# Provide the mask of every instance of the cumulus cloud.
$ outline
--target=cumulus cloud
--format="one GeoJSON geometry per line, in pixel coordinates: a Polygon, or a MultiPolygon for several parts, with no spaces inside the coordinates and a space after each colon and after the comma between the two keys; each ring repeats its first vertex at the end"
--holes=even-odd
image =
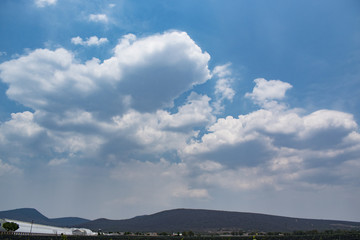
{"type": "Polygon", "coordinates": [[[46,49],[38,49],[25,56],[1,64],[0,67],[2,80],[10,86],[6,93],[10,98],[36,110],[41,110],[60,113],[67,110],[70,106],[74,109],[86,109],[100,116],[112,116],[122,113],[130,108],[140,111],[153,111],[159,108],[172,105],[172,101],[179,95],[193,86],[207,81],[210,77],[208,67],[209,55],[203,52],[185,32],[168,32],[160,35],[151,36],[136,40],[133,35],[126,35],[114,49],[114,56],[101,62],[95,58],[84,63],[79,63],[71,52],[62,48],[53,51],[46,49]]]}
{"type": "Polygon", "coordinates": [[[257,84],[254,88],[252,93],[246,93],[245,97],[251,98],[254,102],[255,103],[265,108],[268,108],[276,106],[279,107],[279,105],[274,101],[278,100],[282,100],[285,96],[286,91],[292,88],[292,85],[288,83],[280,81],[281,80],[271,80],[267,81],[267,80],[262,78],[258,78],[253,81],[257,84]]]}
{"type": "Polygon", "coordinates": [[[57,0],[35,0],[35,2],[36,6],[41,8],[44,7],[52,5],[55,5],[57,2],[57,0]]]}
{"type": "Polygon", "coordinates": [[[59,159],[64,159],[64,155],[70,159],[80,159],[85,158],[89,159],[96,155],[97,151],[103,142],[103,137],[95,134],[85,134],[79,130],[78,132],[67,129],[63,129],[62,131],[52,130],[41,125],[41,123],[36,121],[36,114],[26,111],[27,112],[12,114],[12,119],[5,122],[0,125],[0,151],[2,154],[3,158],[10,162],[15,163],[21,166],[25,163],[32,162],[34,167],[35,165],[43,163],[53,166],[62,163],[59,159]]]}
{"type": "Polygon", "coordinates": [[[84,41],[81,37],[78,36],[73,38],[72,37],[71,42],[76,45],[90,46],[94,46],[92,45],[98,46],[104,44],[108,42],[108,39],[106,38],[100,38],[100,40],[97,36],[93,36],[84,41]]]}
{"type": "MultiPolygon", "coordinates": [[[[2,125],[1,124],[2,133],[6,134],[7,135],[16,135],[24,137],[32,137],[38,135],[43,129],[33,121],[33,117],[34,118],[32,113],[28,111],[21,113],[12,113],[11,116],[12,119],[6,122],[2,125]]],[[[7,139],[2,139],[5,140],[7,139]]]]}
{"type": "Polygon", "coordinates": [[[108,18],[106,14],[90,14],[88,19],[90,20],[88,21],[95,22],[108,23],[109,19],[108,21],[108,18]]]}
{"type": "MultiPolygon", "coordinates": [[[[206,202],[216,198],[216,192],[239,192],[269,189],[278,191],[301,188],[320,189],[328,184],[353,186],[358,183],[360,140],[358,126],[352,114],[326,109],[321,109],[310,113],[302,109],[294,109],[285,104],[287,90],[292,88],[291,84],[278,80],[256,79],[253,91],[244,95],[258,106],[257,110],[236,116],[215,117],[235,97],[234,80],[229,64],[218,66],[211,72],[208,67],[210,56],[199,47],[185,32],[173,31],[139,38],[131,33],[122,37],[112,51],[112,56],[102,61],[94,58],[82,63],[71,51],[61,48],[53,50],[37,49],[17,58],[0,64],[0,79],[8,85],[7,96],[33,110],[11,114],[11,119],[0,123],[0,174],[16,173],[18,169],[40,168],[44,176],[51,173],[53,178],[62,178],[59,169],[65,169],[77,177],[70,178],[79,182],[79,190],[90,181],[100,180],[97,186],[102,196],[110,196],[111,200],[98,197],[109,210],[121,204],[121,210],[134,209],[141,205],[144,211],[150,205],[160,210],[181,205],[187,199],[206,202]],[[211,78],[216,79],[214,99],[204,94],[196,93],[194,86],[205,83],[211,78]],[[98,179],[81,180],[87,176],[99,176],[98,179]],[[102,187],[110,185],[119,187],[111,190],[102,187]]],[[[84,40],[79,37],[71,39],[73,43],[87,46],[100,44],[102,38],[84,40]]],[[[93,195],[93,188],[87,188],[86,194],[93,195]]]]}
{"type": "Polygon", "coordinates": [[[206,96],[202,96],[194,93],[192,93],[185,104],[179,107],[177,112],[171,114],[167,111],[159,110],[154,113],[142,113],[135,111],[131,111],[121,116],[117,116],[113,118],[117,131],[121,132],[121,138],[127,137],[129,141],[134,142],[139,146],[138,152],[142,152],[161,153],[169,151],[175,151],[186,144],[189,139],[198,135],[198,131],[193,128],[205,126],[216,120],[212,114],[212,109],[209,103],[210,99],[206,96]]]}
{"type": "Polygon", "coordinates": [[[0,125],[0,150],[2,154],[3,159],[10,162],[18,164],[24,160],[29,159],[36,158],[37,154],[41,154],[45,156],[49,153],[49,149],[48,149],[50,142],[48,138],[46,130],[34,121],[34,115],[30,112],[27,111],[22,113],[15,113],[11,114],[11,119],[5,122],[0,125]]]}
{"type": "MultiPolygon", "coordinates": [[[[194,129],[209,125],[215,121],[210,104],[211,99],[207,96],[191,93],[184,104],[177,107],[172,113],[161,108],[172,105],[175,98],[195,85],[203,83],[211,77],[208,67],[209,55],[201,50],[186,33],[174,31],[138,39],[133,35],[125,35],[114,49],[114,55],[103,61],[93,59],[83,63],[76,59],[73,53],[63,48],[54,50],[38,49],[16,59],[2,63],[0,67],[0,77],[8,86],[7,95],[12,99],[24,105],[32,108],[34,112],[13,113],[12,119],[1,124],[0,140],[2,152],[8,152],[7,157],[21,161],[28,159],[38,162],[45,161],[46,165],[51,167],[72,164],[83,160],[92,161],[99,159],[105,164],[114,164],[119,161],[127,161],[132,158],[139,159],[149,159],[149,154],[154,154],[150,159],[155,160],[163,154],[176,154],[177,149],[184,146],[190,138],[198,136],[199,131],[194,129]]],[[[196,196],[203,193],[190,189],[188,194],[196,196]]]]}
{"type": "MultiPolygon", "coordinates": [[[[231,186],[235,189],[245,189],[265,186],[270,183],[277,189],[281,189],[282,185],[290,181],[294,184],[313,186],[320,184],[319,172],[335,171],[340,169],[358,153],[358,140],[349,142],[349,139],[356,139],[358,126],[351,114],[330,110],[321,110],[305,115],[301,115],[298,109],[288,109],[283,106],[277,108],[276,104],[281,105],[275,101],[271,108],[263,108],[245,115],[240,115],[236,118],[231,116],[217,119],[215,123],[208,127],[208,133],[204,134],[199,140],[194,140],[181,151],[181,155],[186,162],[197,162],[201,167],[201,162],[209,162],[223,166],[214,172],[201,174],[199,179],[207,184],[222,184],[222,186],[231,186]],[[228,180],[223,176],[231,176],[228,180]],[[231,179],[233,184],[229,184],[231,179]]],[[[283,99],[286,91],[292,85],[279,81],[268,81],[264,79],[257,79],[253,93],[245,94],[257,103],[264,102],[274,99],[283,99]]],[[[334,178],[340,181],[340,177],[335,173],[334,178]]]]}

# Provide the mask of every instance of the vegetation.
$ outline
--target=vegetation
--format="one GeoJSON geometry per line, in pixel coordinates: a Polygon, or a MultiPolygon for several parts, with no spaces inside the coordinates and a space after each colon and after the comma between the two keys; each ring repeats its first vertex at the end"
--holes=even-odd
{"type": "Polygon", "coordinates": [[[195,235],[194,232],[190,231],[184,231],[183,233],[182,231],[182,236],[186,236],[185,237],[187,236],[192,237],[195,235]]]}
{"type": "Polygon", "coordinates": [[[6,222],[2,224],[2,227],[8,231],[17,231],[15,230],[19,229],[19,225],[17,223],[13,222],[6,222]]]}
{"type": "Polygon", "coordinates": [[[353,240],[360,240],[360,231],[356,230],[352,231],[340,230],[331,230],[329,231],[295,231],[291,233],[283,233],[279,232],[267,233],[263,233],[259,232],[250,234],[251,233],[245,233],[242,235],[227,236],[215,235],[211,236],[203,234],[204,235],[188,236],[159,236],[161,235],[156,236],[132,235],[107,235],[105,232],[104,235],[94,236],[67,236],[63,235],[59,236],[46,236],[40,235],[36,236],[22,235],[14,235],[10,234],[6,236],[0,236],[0,239],[15,240],[67,240],[115,240],[255,240],[253,239],[260,240],[336,240],[340,239],[353,240]]]}
{"type": "Polygon", "coordinates": [[[67,236],[65,234],[61,234],[61,240],[68,240],[67,236]]]}

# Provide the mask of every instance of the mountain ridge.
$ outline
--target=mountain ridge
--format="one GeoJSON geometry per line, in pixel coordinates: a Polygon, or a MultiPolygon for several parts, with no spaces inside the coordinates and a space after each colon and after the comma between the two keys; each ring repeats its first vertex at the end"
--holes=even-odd
{"type": "Polygon", "coordinates": [[[243,231],[257,231],[272,232],[276,231],[283,232],[289,232],[297,230],[318,230],[355,229],[360,230],[360,222],[330,220],[308,219],[278,216],[258,213],[252,213],[228,211],[197,209],[184,209],[182,208],[162,211],[154,214],[139,216],[124,220],[97,219],[78,226],[89,228],[96,232],[99,228],[105,231],[120,232],[124,231],[141,232],[153,231],[158,232],[178,232],[191,230],[198,232],[215,232],[220,230],[243,231]]]}
{"type": "Polygon", "coordinates": [[[63,227],[70,227],[87,228],[97,232],[100,229],[106,232],[124,232],[128,231],[133,232],[180,232],[184,231],[205,232],[234,231],[284,232],[318,230],[318,231],[343,229],[341,230],[360,230],[360,222],[335,220],[311,219],[300,218],[280,216],[258,213],[199,209],[190,209],[182,208],[166,210],[152,214],[136,216],[132,218],[119,220],[114,220],[103,218],[92,220],[74,217],[55,218],[49,219],[34,208],[22,208],[12,210],[0,211],[0,218],[5,218],[42,224],[63,227]]]}
{"type": "Polygon", "coordinates": [[[37,210],[33,208],[19,208],[17,209],[1,211],[0,212],[0,218],[7,218],[9,219],[22,221],[29,222],[35,222],[33,223],[48,225],[60,227],[71,227],[90,221],[90,220],[82,218],[76,217],[72,217],[52,218],[48,218],[42,214],[37,210]]]}

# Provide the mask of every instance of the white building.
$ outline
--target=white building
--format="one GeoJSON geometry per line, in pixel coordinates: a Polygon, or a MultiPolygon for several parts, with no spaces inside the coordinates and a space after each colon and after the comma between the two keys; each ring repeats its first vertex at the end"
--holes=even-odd
{"type": "Polygon", "coordinates": [[[2,226],[3,223],[8,222],[14,222],[18,224],[20,229],[16,230],[16,232],[22,233],[33,234],[37,234],[62,235],[60,234],[69,235],[95,235],[97,234],[88,229],[82,228],[66,228],[51,226],[33,223],[25,222],[17,220],[7,219],[0,219],[0,231],[6,231],[2,226]]]}

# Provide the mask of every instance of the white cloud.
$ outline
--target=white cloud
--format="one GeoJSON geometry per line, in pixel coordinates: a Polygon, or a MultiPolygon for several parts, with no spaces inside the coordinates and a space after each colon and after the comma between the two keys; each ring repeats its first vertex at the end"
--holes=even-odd
{"type": "Polygon", "coordinates": [[[104,44],[108,42],[108,39],[106,38],[100,38],[100,40],[97,36],[93,36],[89,38],[85,41],[80,37],[78,36],[73,38],[72,37],[71,42],[76,45],[90,46],[94,46],[92,45],[98,46],[104,44]]]}
{"type": "MultiPolygon", "coordinates": [[[[122,37],[114,48],[112,56],[102,61],[94,58],[86,62],[79,61],[72,52],[62,48],[54,50],[38,49],[12,60],[0,64],[0,77],[8,86],[8,97],[34,110],[11,114],[11,120],[0,123],[0,174],[16,173],[21,167],[26,174],[37,168],[42,178],[63,179],[59,168],[67,168],[68,176],[73,175],[67,182],[57,181],[65,193],[73,181],[79,184],[69,189],[75,193],[85,188],[82,195],[93,196],[93,188],[100,192],[95,199],[104,203],[104,208],[139,213],[153,209],[179,207],[188,202],[203,204],[223,198],[223,193],[228,197],[246,197],[244,192],[269,190],[278,193],[289,190],[308,189],[325,189],[328,185],[357,187],[359,170],[360,136],[357,124],[351,114],[324,109],[307,114],[305,110],[289,108],[284,102],[286,93],[292,86],[288,83],[277,80],[256,79],[253,92],[245,95],[261,108],[246,114],[216,118],[215,114],[234,98],[233,79],[229,64],[218,66],[210,73],[208,66],[210,56],[205,52],[184,32],[173,31],[141,38],[129,34],[122,37]],[[215,99],[210,99],[207,95],[194,92],[193,86],[207,82],[212,77],[217,81],[215,88],[215,99]],[[180,96],[176,106],[173,101],[180,96]],[[105,186],[118,186],[110,189],[105,186]],[[89,182],[95,186],[88,187],[89,182]]],[[[85,45],[100,44],[99,38],[85,40],[78,37],[72,39],[72,43],[85,45]]],[[[83,201],[84,196],[78,196],[79,203],[83,201]]],[[[86,208],[95,206],[87,203],[86,208]]]]}
{"type": "Polygon", "coordinates": [[[39,134],[44,130],[38,125],[39,124],[34,123],[33,119],[34,117],[32,112],[26,111],[27,112],[19,113],[12,113],[11,115],[12,119],[2,124],[1,127],[2,133],[8,135],[15,135],[30,138],[39,134]]]}
{"type": "Polygon", "coordinates": [[[215,110],[216,113],[220,113],[224,110],[223,101],[225,100],[232,101],[234,96],[235,96],[235,91],[232,87],[233,80],[231,77],[230,63],[224,65],[218,66],[215,67],[212,73],[214,77],[215,76],[218,77],[215,88],[216,101],[213,103],[215,110]]]}
{"type": "Polygon", "coordinates": [[[52,5],[55,5],[57,2],[57,0],[35,0],[35,2],[36,6],[41,8],[44,7],[52,5]]]}
{"type": "Polygon", "coordinates": [[[131,111],[121,116],[117,116],[113,118],[116,125],[117,129],[122,131],[122,136],[128,136],[128,138],[142,145],[142,151],[155,152],[161,152],[180,149],[179,148],[185,145],[188,139],[198,134],[198,132],[193,130],[194,127],[200,127],[212,123],[215,119],[212,113],[212,109],[209,104],[210,99],[206,96],[202,96],[194,93],[191,93],[186,103],[179,107],[177,112],[172,114],[163,110],[159,110],[154,113],[142,113],[135,111],[131,111]]]}
{"type": "Polygon", "coordinates": [[[285,96],[286,91],[292,88],[292,85],[288,83],[280,81],[281,80],[267,80],[262,78],[258,78],[253,81],[257,84],[254,88],[252,93],[246,93],[246,95],[244,96],[251,98],[255,103],[260,105],[263,107],[267,108],[277,106],[279,105],[273,100],[282,100],[285,96]]]}
{"type": "Polygon", "coordinates": [[[212,72],[212,74],[218,76],[220,78],[228,77],[231,76],[232,73],[230,69],[231,63],[227,63],[227,64],[216,66],[212,72]]]}
{"type": "Polygon", "coordinates": [[[83,39],[80,37],[78,36],[73,38],[72,37],[71,41],[73,44],[78,45],[83,45],[84,43],[83,39]]]}
{"type": "MultiPolygon", "coordinates": [[[[338,171],[343,168],[345,162],[352,159],[359,151],[358,126],[351,114],[332,110],[321,110],[305,115],[301,115],[299,109],[289,109],[274,101],[272,107],[258,110],[244,115],[240,115],[236,118],[229,116],[225,118],[220,118],[213,124],[207,128],[208,132],[199,139],[191,142],[180,151],[182,158],[187,162],[197,163],[203,171],[199,173],[199,181],[208,184],[236,189],[248,189],[271,185],[276,189],[286,188],[290,184],[299,186],[317,187],[322,185],[325,178],[320,172],[338,171]],[[207,174],[203,164],[210,161],[212,166],[220,166],[207,174]]],[[[265,102],[271,99],[282,99],[290,85],[279,81],[269,82],[263,79],[256,81],[257,85],[254,89],[253,94],[247,94],[256,102],[261,101],[265,102]]],[[[342,177],[334,173],[334,182],[340,184],[342,177]]]]}
{"type": "Polygon", "coordinates": [[[137,40],[129,38],[130,35],[125,36],[114,49],[114,56],[101,62],[95,58],[82,64],[77,61],[71,52],[61,48],[54,51],[43,49],[38,49],[25,56],[0,64],[0,78],[10,86],[6,93],[10,98],[36,110],[42,110],[46,112],[61,112],[69,109],[69,105],[73,109],[81,109],[85,107],[90,111],[96,112],[103,117],[111,117],[132,108],[141,111],[154,111],[162,107],[170,106],[175,98],[185,91],[208,80],[210,76],[207,65],[210,58],[208,54],[203,52],[185,32],[169,32],[159,35],[151,36],[137,40]]]}
{"type": "Polygon", "coordinates": [[[161,126],[165,128],[181,128],[188,127],[192,128],[195,126],[202,126],[206,125],[215,121],[215,117],[212,114],[212,110],[213,110],[209,104],[210,98],[206,96],[202,96],[192,92],[187,99],[187,103],[182,106],[180,106],[178,112],[174,114],[170,114],[166,112],[159,113],[161,116],[161,126]]]}
{"type": "Polygon", "coordinates": [[[108,23],[109,19],[108,21],[108,18],[106,14],[90,14],[89,17],[89,21],[96,22],[108,23]]]}
{"type": "Polygon", "coordinates": [[[0,127],[0,151],[4,160],[18,164],[19,168],[28,162],[34,162],[34,166],[40,162],[46,162],[50,167],[60,163],[65,163],[59,160],[64,158],[56,156],[68,156],[68,158],[88,158],[96,156],[96,152],[103,142],[100,136],[94,136],[89,134],[85,134],[73,132],[67,132],[65,128],[61,131],[52,131],[36,122],[37,115],[30,112],[25,112],[21,113],[12,114],[12,119],[1,124],[0,127]]]}
{"type": "MultiPolygon", "coordinates": [[[[171,106],[174,99],[197,84],[201,84],[210,78],[208,66],[209,55],[203,52],[185,32],[168,32],[163,34],[138,39],[133,35],[124,36],[114,50],[114,56],[103,61],[93,59],[83,63],[76,59],[72,52],[62,48],[53,51],[46,49],[38,49],[16,59],[2,63],[0,67],[0,77],[8,86],[7,95],[12,99],[33,109],[34,113],[28,112],[13,114],[12,119],[0,125],[0,150],[4,159],[18,162],[20,164],[29,161],[34,162],[34,167],[42,164],[51,169],[57,166],[66,167],[100,161],[104,168],[132,159],[147,160],[155,160],[164,154],[175,155],[177,150],[184,147],[190,138],[198,136],[199,131],[192,128],[200,128],[214,122],[215,118],[212,113],[212,108],[209,103],[211,99],[205,95],[191,93],[183,105],[179,106],[171,113],[162,109],[163,106],[171,106]]],[[[187,197],[192,198],[202,198],[207,196],[206,190],[186,184],[177,187],[171,198],[187,197]]]]}
{"type": "Polygon", "coordinates": [[[223,99],[232,100],[235,94],[235,92],[231,87],[232,80],[230,79],[219,79],[216,84],[216,88],[215,93],[221,95],[222,100],[223,99]]]}
{"type": "Polygon", "coordinates": [[[350,114],[342,112],[331,110],[321,110],[314,112],[304,118],[304,131],[298,134],[302,137],[314,134],[321,131],[328,129],[334,129],[332,130],[341,129],[356,130],[358,124],[354,120],[353,116],[350,114]]]}

